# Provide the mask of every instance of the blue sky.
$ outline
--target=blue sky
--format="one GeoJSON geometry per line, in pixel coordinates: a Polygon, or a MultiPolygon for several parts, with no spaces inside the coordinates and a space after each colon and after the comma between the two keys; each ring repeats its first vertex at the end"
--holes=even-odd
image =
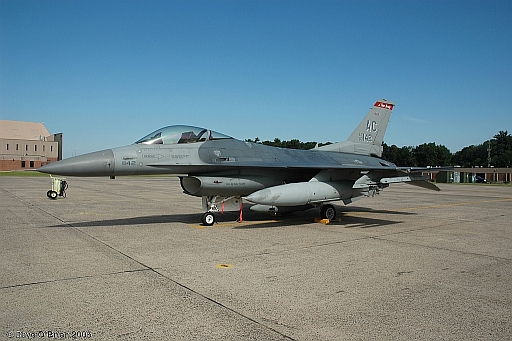
{"type": "Polygon", "coordinates": [[[468,145],[481,143],[502,130],[512,131],[512,120],[509,108],[512,101],[512,1],[241,1],[74,0],[56,1],[0,0],[0,119],[43,122],[51,133],[64,132],[64,157],[129,144],[161,126],[184,124],[206,127],[240,139],[252,138],[331,142],[345,140],[378,98],[386,98],[397,103],[385,137],[385,143],[401,146],[433,142],[444,145],[454,152],[468,145]]]}

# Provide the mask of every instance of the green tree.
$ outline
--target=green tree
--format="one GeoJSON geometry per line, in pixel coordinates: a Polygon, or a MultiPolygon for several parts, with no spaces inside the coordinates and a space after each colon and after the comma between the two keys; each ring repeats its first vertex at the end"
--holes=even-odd
{"type": "Polygon", "coordinates": [[[410,146],[398,147],[395,145],[388,146],[386,143],[383,143],[383,151],[382,158],[395,164],[400,167],[402,166],[406,167],[407,166],[414,166],[415,164],[414,156],[412,152],[413,148],[410,146]]]}
{"type": "Polygon", "coordinates": [[[423,167],[428,166],[447,166],[451,164],[452,155],[448,148],[442,145],[437,145],[433,142],[429,143],[425,143],[414,148],[413,153],[415,160],[415,166],[419,166],[423,167]]]}
{"type": "Polygon", "coordinates": [[[512,136],[506,131],[499,131],[499,133],[494,136],[495,142],[495,146],[494,151],[491,144],[491,165],[498,167],[508,167],[512,166],[512,136]]]}
{"type": "Polygon", "coordinates": [[[453,165],[458,165],[463,167],[486,166],[487,164],[487,147],[483,144],[476,146],[472,145],[464,148],[453,155],[452,161],[453,165]]]}
{"type": "Polygon", "coordinates": [[[496,167],[512,167],[512,136],[506,131],[501,131],[493,137],[494,138],[476,146],[472,145],[464,148],[453,155],[452,162],[455,165],[459,165],[463,167],[472,167],[476,166],[483,167],[487,167],[489,163],[488,157],[489,153],[488,149],[490,148],[490,165],[496,167]]]}

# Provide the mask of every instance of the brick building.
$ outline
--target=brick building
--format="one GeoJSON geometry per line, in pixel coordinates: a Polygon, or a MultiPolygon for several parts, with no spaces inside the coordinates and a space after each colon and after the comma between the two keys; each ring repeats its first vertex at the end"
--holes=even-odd
{"type": "Polygon", "coordinates": [[[2,120],[0,120],[0,171],[25,170],[36,169],[45,164],[57,161],[62,159],[62,133],[55,134],[51,135],[43,123],[2,120]]]}
{"type": "Polygon", "coordinates": [[[512,179],[512,168],[497,167],[485,168],[471,168],[455,167],[453,171],[442,171],[438,173],[433,173],[430,180],[434,179],[438,182],[447,183],[447,182],[464,183],[472,183],[479,182],[477,178],[480,178],[480,183],[484,178],[489,183],[511,183],[512,179]]]}

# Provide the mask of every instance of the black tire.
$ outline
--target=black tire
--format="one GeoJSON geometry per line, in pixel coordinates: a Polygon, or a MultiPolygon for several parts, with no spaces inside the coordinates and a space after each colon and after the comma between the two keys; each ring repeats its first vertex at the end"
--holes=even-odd
{"type": "Polygon", "coordinates": [[[321,209],[321,218],[323,219],[327,219],[331,221],[335,219],[336,217],[336,210],[334,206],[330,204],[326,204],[328,205],[323,205],[321,209]]]}
{"type": "Polygon", "coordinates": [[[51,198],[51,194],[52,190],[48,190],[46,194],[48,198],[51,198]]]}
{"type": "Polygon", "coordinates": [[[215,216],[214,214],[210,212],[205,212],[202,219],[202,224],[206,226],[212,226],[215,222],[215,216]]]}
{"type": "Polygon", "coordinates": [[[56,199],[57,199],[58,194],[57,192],[52,190],[53,191],[49,191],[49,196],[50,198],[55,200],[56,199]]]}

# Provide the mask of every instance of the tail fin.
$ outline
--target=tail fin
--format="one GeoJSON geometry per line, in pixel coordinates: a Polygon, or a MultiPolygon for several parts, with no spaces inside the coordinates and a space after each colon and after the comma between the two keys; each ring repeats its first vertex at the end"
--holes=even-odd
{"type": "Polygon", "coordinates": [[[382,157],[382,144],[384,136],[390,117],[390,116],[395,104],[384,99],[380,99],[373,106],[358,126],[346,141],[320,147],[316,150],[328,151],[332,151],[352,153],[382,157]]]}

